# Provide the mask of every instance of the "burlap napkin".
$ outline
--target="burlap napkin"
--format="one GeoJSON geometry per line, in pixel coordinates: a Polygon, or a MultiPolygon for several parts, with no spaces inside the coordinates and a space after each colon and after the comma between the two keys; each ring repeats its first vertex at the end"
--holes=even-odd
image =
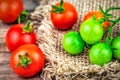
{"type": "MultiPolygon", "coordinates": [[[[69,2],[75,6],[77,10],[79,15],[79,19],[72,29],[66,31],[62,31],[54,28],[53,24],[51,23],[49,10],[51,9],[51,5],[54,4],[55,4],[56,1],[60,1],[58,0],[42,0],[46,3],[47,3],[46,5],[42,5],[38,6],[31,16],[31,20],[36,32],[37,36],[37,42],[40,48],[44,51],[46,58],[46,63],[44,67],[41,75],[40,75],[42,80],[119,80],[120,78],[120,61],[115,59],[111,59],[113,60],[108,64],[107,64],[102,67],[95,65],[94,65],[89,62],[88,53],[89,49],[85,48],[82,54],[81,54],[77,56],[72,56],[66,53],[62,47],[61,42],[61,40],[64,34],[69,31],[79,31],[79,27],[84,16],[88,11],[97,10],[99,10],[99,6],[100,4],[103,8],[105,11],[105,9],[110,7],[111,6],[120,7],[120,0],[64,0],[69,2]]],[[[120,23],[119,23],[113,28],[114,38],[117,34],[116,33],[116,30],[120,30],[120,23]]],[[[120,11],[111,11],[110,13],[114,14],[117,18],[118,17],[120,16],[120,11]]]]}

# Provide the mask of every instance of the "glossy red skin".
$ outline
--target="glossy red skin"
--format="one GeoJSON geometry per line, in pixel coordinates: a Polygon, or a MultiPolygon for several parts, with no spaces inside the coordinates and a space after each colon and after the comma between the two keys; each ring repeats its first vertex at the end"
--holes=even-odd
{"type": "Polygon", "coordinates": [[[0,18],[3,22],[10,23],[15,22],[20,14],[23,10],[23,4],[22,0],[0,0],[0,18]]]}
{"type": "Polygon", "coordinates": [[[44,54],[43,53],[40,48],[37,48],[39,47],[33,44],[25,44],[27,45],[23,45],[16,49],[12,54],[10,59],[10,63],[11,67],[15,73],[19,75],[19,76],[26,77],[31,77],[35,75],[42,70],[43,66],[44,66],[45,58],[44,54]],[[19,62],[19,57],[17,56],[21,55],[24,56],[27,51],[29,59],[33,60],[31,61],[33,62],[26,67],[28,68],[23,68],[22,66],[18,66],[16,69],[15,67],[19,62]]]}
{"type": "MultiPolygon", "coordinates": [[[[99,19],[104,17],[102,13],[99,11],[90,11],[92,12],[88,12],[84,17],[83,21],[90,19],[94,16],[93,15],[95,16],[98,21],[99,19]]],[[[102,25],[104,28],[102,29],[107,30],[108,28],[111,24],[109,21],[104,21],[102,24],[102,25]]]]}
{"type": "Polygon", "coordinates": [[[22,29],[22,27],[26,26],[23,24],[17,24],[12,26],[11,26],[6,35],[6,44],[8,48],[11,52],[18,48],[20,46],[24,44],[30,44],[28,43],[35,44],[36,44],[36,36],[34,32],[29,33],[25,33],[22,29]]]}
{"type": "MultiPolygon", "coordinates": [[[[64,2],[63,7],[65,11],[61,13],[55,13],[51,12],[50,17],[51,15],[51,19],[54,26],[55,27],[59,29],[65,30],[70,28],[77,22],[78,16],[77,12],[74,6],[71,4],[67,2],[64,2]]],[[[57,6],[61,3],[57,3],[56,6],[57,6]]]]}

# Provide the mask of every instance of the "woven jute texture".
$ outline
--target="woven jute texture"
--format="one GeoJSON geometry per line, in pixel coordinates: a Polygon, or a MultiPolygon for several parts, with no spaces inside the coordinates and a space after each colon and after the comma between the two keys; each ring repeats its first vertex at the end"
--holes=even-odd
{"type": "MultiPolygon", "coordinates": [[[[77,22],[72,28],[72,29],[66,31],[62,31],[55,28],[54,27],[50,19],[50,15],[49,10],[51,10],[51,5],[56,3],[56,2],[60,0],[43,0],[47,3],[46,5],[42,5],[42,4],[35,9],[35,10],[31,15],[31,20],[36,32],[37,38],[37,42],[39,46],[43,51],[46,57],[46,62],[41,74],[40,73],[41,80],[120,80],[120,61],[113,58],[111,62],[107,64],[102,67],[95,65],[94,65],[89,62],[89,58],[88,55],[89,49],[85,48],[84,47],[84,51],[81,54],[76,56],[72,56],[66,53],[64,49],[62,48],[61,41],[63,37],[64,34],[69,31],[79,31],[79,28],[83,18],[86,13],[90,11],[99,10],[99,5],[101,5],[102,6],[104,10],[110,7],[111,6],[120,7],[120,0],[64,0],[68,2],[69,2],[75,6],[78,12],[78,14],[79,18],[77,22]]],[[[116,31],[119,30],[120,30],[120,23],[117,23],[115,27],[114,27],[112,31],[113,31],[114,37],[118,36],[117,35],[116,31]]],[[[116,10],[109,12],[113,14],[116,16],[117,19],[120,15],[120,11],[114,11],[116,10]]]]}

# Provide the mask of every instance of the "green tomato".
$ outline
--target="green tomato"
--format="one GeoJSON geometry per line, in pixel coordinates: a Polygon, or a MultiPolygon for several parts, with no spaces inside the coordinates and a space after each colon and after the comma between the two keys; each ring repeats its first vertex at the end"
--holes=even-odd
{"type": "Polygon", "coordinates": [[[94,44],[98,42],[102,39],[103,35],[103,31],[104,33],[102,25],[96,20],[90,19],[88,20],[87,20],[81,24],[80,29],[80,34],[83,40],[88,44],[94,44]]]}
{"type": "Polygon", "coordinates": [[[72,55],[77,55],[81,53],[83,51],[84,47],[84,43],[82,39],[81,38],[80,34],[79,33],[75,31],[71,31],[71,32],[66,33],[63,38],[62,41],[62,45],[66,52],[67,52],[72,55]]]}
{"type": "Polygon", "coordinates": [[[104,43],[98,43],[94,45],[93,45],[89,52],[89,58],[91,63],[96,64],[100,66],[104,66],[102,65],[109,63],[111,61],[112,57],[112,51],[110,47],[108,47],[110,46],[104,43]]]}
{"type": "Polygon", "coordinates": [[[113,49],[113,56],[118,59],[120,59],[120,36],[116,37],[112,42],[112,47],[116,49],[113,49]]]}

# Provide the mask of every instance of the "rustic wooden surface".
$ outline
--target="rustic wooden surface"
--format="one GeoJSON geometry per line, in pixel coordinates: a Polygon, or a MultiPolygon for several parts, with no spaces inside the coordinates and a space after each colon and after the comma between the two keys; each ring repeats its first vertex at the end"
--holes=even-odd
{"type": "MultiPolygon", "coordinates": [[[[8,29],[9,29],[11,25],[14,25],[12,24],[6,24],[1,21],[0,22],[0,80],[26,80],[26,78],[23,78],[16,75],[11,69],[9,63],[11,53],[9,51],[6,46],[5,39],[6,33],[8,29]]],[[[39,0],[24,0],[24,8],[29,11],[34,11],[34,8],[37,7],[35,6],[39,4],[39,0]]],[[[27,79],[28,80],[40,80],[39,75],[39,74],[35,76],[27,79]]]]}

